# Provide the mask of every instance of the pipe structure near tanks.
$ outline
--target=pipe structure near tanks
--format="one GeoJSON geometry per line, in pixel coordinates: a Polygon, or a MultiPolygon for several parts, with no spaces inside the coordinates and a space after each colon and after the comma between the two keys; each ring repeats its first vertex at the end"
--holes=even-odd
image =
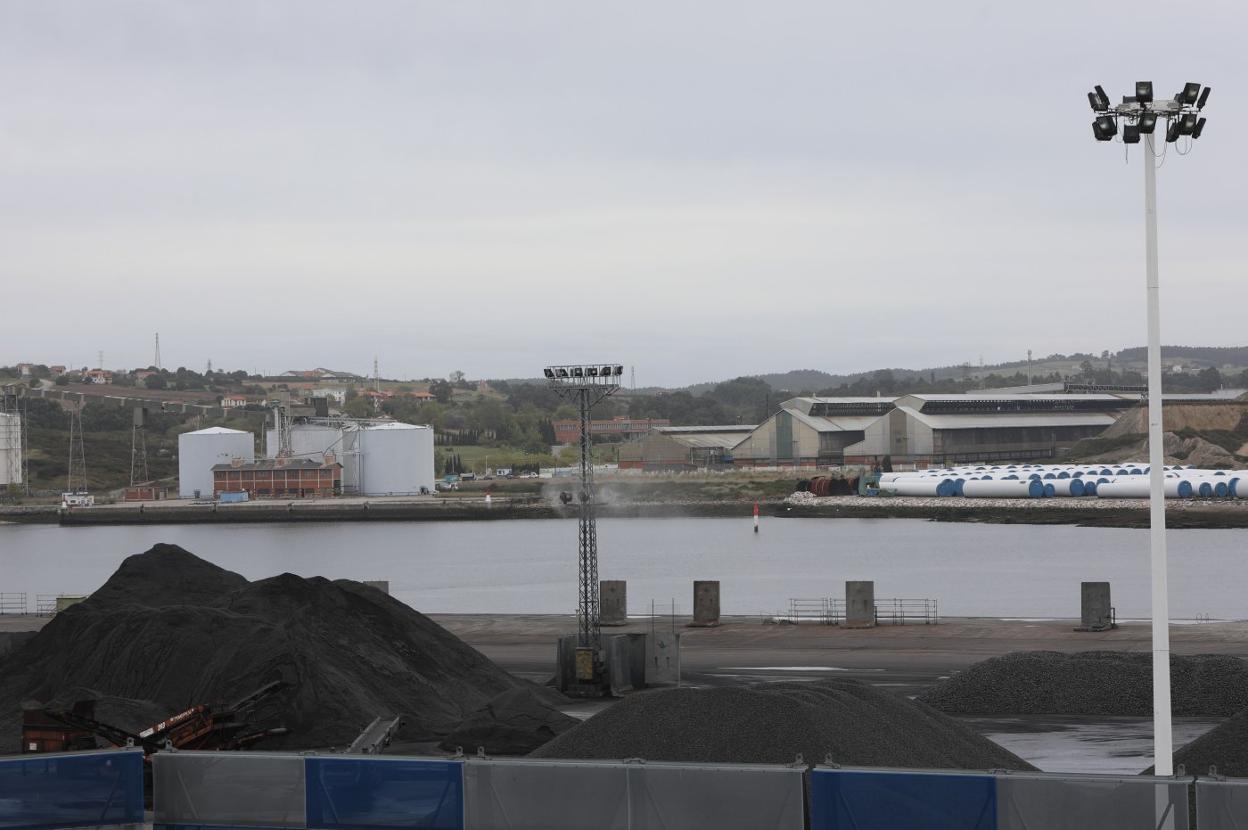
{"type": "Polygon", "coordinates": [[[967,480],[962,486],[964,496],[968,498],[1043,498],[1044,490],[1043,485],[1034,480],[982,480],[967,480]]]}

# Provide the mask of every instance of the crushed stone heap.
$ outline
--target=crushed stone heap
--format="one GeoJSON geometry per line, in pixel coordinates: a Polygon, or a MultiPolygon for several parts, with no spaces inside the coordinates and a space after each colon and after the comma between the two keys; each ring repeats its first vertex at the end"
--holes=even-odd
{"type": "Polygon", "coordinates": [[[745,687],[683,688],[636,693],[540,747],[530,757],[576,759],[640,759],[662,761],[788,764],[800,753],[807,764],[821,763],[829,756],[837,764],[930,768],[1030,770],[1031,765],[946,715],[883,690],[850,680],[827,680],[815,682],[776,682],[745,687]]]}
{"type": "MultiPolygon", "coordinates": [[[[1152,655],[1147,652],[1092,651],[1073,653],[1035,651],[1017,652],[979,662],[937,685],[918,698],[943,713],[963,715],[1022,715],[1028,714],[1148,717],[1152,714],[1152,655]]],[[[1248,661],[1224,655],[1171,656],[1171,679],[1174,716],[1230,716],[1248,707],[1248,661]]]]}

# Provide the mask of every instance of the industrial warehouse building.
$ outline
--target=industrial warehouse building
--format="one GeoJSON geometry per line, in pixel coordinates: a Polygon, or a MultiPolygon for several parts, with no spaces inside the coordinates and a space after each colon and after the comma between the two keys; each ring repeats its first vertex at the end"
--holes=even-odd
{"type": "Polygon", "coordinates": [[[887,429],[881,430],[889,442],[887,454],[895,461],[932,461],[947,462],[1009,460],[1050,458],[1080,440],[1098,435],[1114,423],[1121,412],[1137,404],[1135,400],[1109,394],[1033,394],[992,396],[956,395],[909,395],[896,400],[894,409],[889,413],[887,429]]]}
{"type": "MultiPolygon", "coordinates": [[[[611,419],[591,420],[590,425],[590,434],[592,439],[628,439],[644,436],[655,428],[671,426],[669,419],[616,417],[611,419]]],[[[556,444],[569,444],[578,443],[581,437],[580,422],[576,419],[559,419],[552,422],[556,444]]]]}
{"type": "Polygon", "coordinates": [[[856,398],[800,397],[784,401],[779,411],[769,418],[733,449],[734,463],[745,466],[834,465],[844,463],[847,456],[868,455],[867,444],[877,447],[879,456],[887,453],[885,416],[894,408],[894,398],[866,397],[856,398]],[[873,441],[868,442],[868,431],[873,433],[873,441]]]}
{"type": "Polygon", "coordinates": [[[618,465],[621,469],[668,470],[685,470],[709,468],[731,464],[733,460],[732,449],[757,428],[752,425],[727,425],[723,426],[707,426],[657,427],[637,440],[622,444],[619,449],[618,465]]]}
{"type": "Polygon", "coordinates": [[[250,462],[237,461],[213,466],[212,471],[214,479],[213,496],[218,497],[223,493],[247,492],[249,498],[287,498],[328,497],[340,494],[342,465],[328,459],[320,462],[309,459],[276,458],[250,462]]]}
{"type": "Polygon", "coordinates": [[[1112,424],[1123,411],[1139,403],[1130,396],[1103,394],[973,394],[947,395],[910,395],[894,398],[842,398],[804,397],[791,399],[732,450],[734,464],[748,466],[828,466],[846,464],[910,463],[914,464],[1050,458],[1082,439],[1096,436],[1112,424]]]}

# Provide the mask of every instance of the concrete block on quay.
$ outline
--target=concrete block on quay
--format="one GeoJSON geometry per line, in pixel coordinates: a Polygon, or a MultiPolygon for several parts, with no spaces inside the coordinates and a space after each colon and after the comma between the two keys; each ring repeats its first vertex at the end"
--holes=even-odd
{"type": "Polygon", "coordinates": [[[846,626],[850,628],[870,628],[876,626],[876,618],[874,588],[874,581],[846,581],[845,590],[846,626]]]}
{"type": "Polygon", "coordinates": [[[1081,585],[1081,624],[1075,631],[1088,632],[1099,632],[1117,628],[1111,598],[1110,581],[1083,581],[1081,585]]]}
{"type": "Polygon", "coordinates": [[[604,626],[622,626],[627,624],[627,584],[625,580],[601,580],[600,585],[600,624],[604,626]]]}
{"type": "Polygon", "coordinates": [[[680,653],[680,634],[674,631],[656,631],[645,636],[645,662],[644,679],[647,686],[668,683],[679,683],[681,674],[680,653]]]}
{"type": "Polygon", "coordinates": [[[705,627],[718,626],[720,622],[720,582],[716,580],[698,580],[693,583],[693,618],[690,625],[694,627],[705,627]]]}

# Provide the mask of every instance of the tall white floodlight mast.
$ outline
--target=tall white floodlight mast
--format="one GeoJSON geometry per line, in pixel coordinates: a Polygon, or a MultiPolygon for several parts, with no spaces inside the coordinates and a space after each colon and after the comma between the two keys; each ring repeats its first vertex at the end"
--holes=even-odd
{"type": "Polygon", "coordinates": [[[1122,140],[1125,145],[1140,144],[1143,149],[1148,348],[1148,435],[1150,470],[1150,527],[1154,727],[1154,769],[1157,776],[1173,775],[1173,755],[1168,594],[1168,571],[1165,524],[1160,325],[1156,209],[1156,127],[1163,121],[1165,141],[1179,156],[1191,151],[1192,142],[1202,135],[1206,121],[1200,114],[1208,100],[1211,88],[1190,81],[1183,89],[1170,100],[1154,100],[1152,81],[1137,82],[1134,96],[1124,96],[1121,104],[1113,105],[1099,84],[1087,96],[1094,112],[1093,133],[1097,141],[1112,141],[1122,121],[1122,140]]]}

